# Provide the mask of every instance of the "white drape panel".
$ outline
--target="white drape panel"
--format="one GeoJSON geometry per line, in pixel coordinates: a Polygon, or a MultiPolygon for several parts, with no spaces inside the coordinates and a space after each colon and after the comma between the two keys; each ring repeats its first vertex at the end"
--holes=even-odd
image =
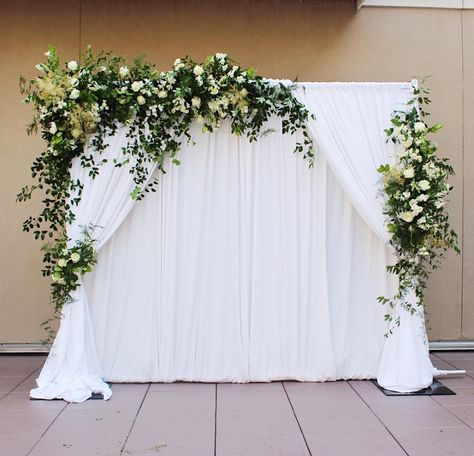
{"type": "MultiPolygon", "coordinates": [[[[389,237],[385,224],[380,195],[382,189],[377,169],[381,164],[392,163],[395,144],[386,142],[384,130],[390,126],[389,118],[393,110],[406,110],[406,104],[412,96],[411,89],[417,82],[413,81],[407,84],[389,83],[378,84],[370,83],[338,83],[330,84],[308,83],[300,87],[296,93],[302,103],[316,115],[316,120],[309,121],[308,125],[315,140],[354,206],[373,231],[383,242],[388,243],[389,237]]],[[[434,369],[429,358],[429,350],[423,315],[419,313],[413,316],[400,309],[401,324],[387,340],[384,347],[377,377],[379,384],[387,389],[402,392],[416,391],[429,386],[432,382],[434,369]]],[[[406,298],[416,307],[416,296],[411,292],[406,298]]],[[[396,262],[394,257],[390,263],[396,262]]]]}
{"type": "MultiPolygon", "coordinates": [[[[73,302],[65,307],[61,329],[32,396],[80,401],[96,390],[108,398],[111,392],[101,378],[111,381],[266,381],[288,378],[303,380],[327,380],[376,377],[387,327],[383,320],[384,309],[376,301],[377,295],[391,295],[396,289],[396,279],[385,272],[385,266],[393,260],[384,231],[380,200],[376,199],[379,183],[376,167],[390,160],[391,144],[386,144],[383,133],[393,109],[402,108],[409,95],[409,84],[309,84],[296,93],[318,119],[308,124],[319,148],[315,167],[310,170],[300,156],[292,154],[295,137],[273,133],[250,145],[245,138],[232,136],[226,123],[214,134],[201,134],[195,126],[192,135],[197,144],[182,149],[180,167],[168,165],[168,173],[160,178],[158,193],[149,195],[131,210],[133,203],[128,195],[133,187],[129,173],[106,165],[93,183],[76,164],[72,176],[83,176],[91,191],[85,189],[75,225],[68,230],[76,240],[78,226],[92,223],[105,227],[98,231],[99,261],[93,273],[87,275],[73,302]]],[[[117,155],[126,138],[123,130],[110,140],[109,154],[117,155]]],[[[410,353],[397,351],[398,356],[410,356],[410,365],[417,359],[410,353]]],[[[280,130],[280,122],[273,118],[268,126],[280,130]]],[[[410,377],[420,380],[420,371],[410,377]]]]}
{"type": "MultiPolygon", "coordinates": [[[[111,395],[110,387],[103,381],[103,372],[96,353],[95,337],[91,320],[87,288],[82,284],[73,294],[73,302],[64,306],[60,328],[48,358],[37,381],[38,387],[30,392],[32,398],[61,398],[73,402],[85,401],[93,393],[101,393],[107,400],[111,395]]],[[[75,211],[75,220],[67,229],[71,245],[81,238],[82,228],[91,224],[97,226],[92,235],[97,241],[94,247],[99,251],[121,224],[135,203],[129,195],[135,186],[132,177],[127,168],[134,165],[132,159],[128,165],[121,168],[115,168],[111,162],[115,159],[120,160],[122,147],[127,143],[126,129],[121,127],[115,135],[107,139],[108,148],[101,156],[109,161],[102,166],[100,174],[93,180],[89,175],[89,170],[81,167],[78,158],[73,161],[71,175],[73,179],[79,179],[84,185],[81,201],[75,211]]],[[[155,169],[153,164],[149,168],[150,174],[155,169]]]]}
{"type": "Polygon", "coordinates": [[[358,215],[320,154],[313,169],[299,156],[292,153],[297,138],[278,133],[282,125],[274,118],[268,126],[278,130],[250,145],[246,139],[232,136],[227,122],[214,134],[202,134],[197,127],[191,132],[196,144],[182,149],[180,167],[168,165],[168,173],[160,179],[159,190],[135,206],[129,216],[102,251],[98,266],[86,279],[99,358],[108,381],[223,381],[240,382],[291,379],[321,381],[345,378],[373,378],[376,374],[386,329],[382,307],[375,301],[378,295],[395,291],[396,282],[384,270],[391,253],[358,215]]]}

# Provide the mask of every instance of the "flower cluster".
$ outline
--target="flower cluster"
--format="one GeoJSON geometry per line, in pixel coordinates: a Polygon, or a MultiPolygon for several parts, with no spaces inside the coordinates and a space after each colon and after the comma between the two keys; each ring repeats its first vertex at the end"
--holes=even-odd
{"type": "MultiPolygon", "coordinates": [[[[265,132],[265,123],[273,114],[281,118],[283,133],[303,132],[303,140],[294,148],[312,163],[314,155],[313,146],[305,124],[311,114],[293,95],[291,86],[272,83],[256,75],[254,70],[241,68],[225,54],[219,52],[200,64],[188,58],[176,59],[171,70],[159,72],[150,64],[138,58],[129,66],[123,58],[104,53],[95,56],[89,48],[83,56],[82,64],[72,60],[62,65],[54,47],[45,52],[46,61],[37,65],[38,77],[28,82],[23,78],[20,83],[25,102],[34,104],[35,115],[27,130],[31,133],[40,130],[47,147],[34,161],[32,168],[35,185],[23,187],[17,198],[21,202],[30,199],[34,190],[41,189],[44,195],[42,212],[36,217],[29,217],[23,224],[23,230],[32,232],[36,238],[64,238],[66,225],[74,220],[74,207],[81,199],[82,183],[71,179],[70,166],[73,158],[79,158],[82,167],[88,168],[90,176],[96,176],[105,160],[100,154],[106,148],[105,139],[114,133],[120,125],[127,125],[129,142],[122,151],[126,161],[134,157],[133,175],[136,186],[131,195],[138,200],[158,182],[147,183],[147,165],[154,161],[163,172],[165,160],[168,156],[173,164],[179,164],[177,154],[183,141],[190,140],[190,126],[195,121],[202,125],[203,131],[214,131],[224,119],[230,119],[233,134],[244,134],[252,141],[257,140],[265,132]],[[97,152],[92,154],[84,147],[87,142],[97,152]]],[[[59,286],[62,279],[69,283],[62,274],[63,266],[51,266],[45,271],[56,280],[55,286],[59,286]]]]}
{"type": "MultiPolygon", "coordinates": [[[[391,235],[391,243],[397,254],[397,264],[388,266],[387,270],[398,275],[401,289],[393,298],[380,297],[379,301],[393,308],[399,304],[412,313],[422,310],[426,281],[430,271],[438,266],[444,251],[451,249],[459,253],[456,234],[451,228],[445,206],[446,198],[452,188],[448,183],[448,177],[453,174],[453,168],[449,165],[448,159],[437,156],[437,144],[429,139],[427,135],[437,132],[441,127],[440,123],[429,127],[425,121],[428,115],[423,106],[430,103],[427,89],[413,88],[414,96],[409,103],[407,111],[396,111],[392,118],[392,127],[386,130],[387,137],[397,145],[397,151],[392,165],[383,165],[377,170],[383,175],[383,185],[386,198],[385,214],[389,217],[388,230],[391,235]],[[418,300],[416,308],[405,299],[410,290],[414,291],[418,300]]],[[[387,313],[386,320],[393,321],[393,316],[387,313]]],[[[395,317],[395,323],[399,325],[399,317],[395,317]]]]}
{"type": "Polygon", "coordinates": [[[56,311],[60,310],[64,303],[71,299],[71,293],[79,287],[79,278],[84,274],[92,271],[92,266],[97,262],[97,255],[93,245],[95,241],[92,237],[93,225],[82,229],[81,239],[75,242],[74,245],[68,247],[68,238],[64,236],[53,242],[46,244],[43,248],[46,265],[43,275],[52,277],[52,288],[51,299],[54,305],[56,311]]]}

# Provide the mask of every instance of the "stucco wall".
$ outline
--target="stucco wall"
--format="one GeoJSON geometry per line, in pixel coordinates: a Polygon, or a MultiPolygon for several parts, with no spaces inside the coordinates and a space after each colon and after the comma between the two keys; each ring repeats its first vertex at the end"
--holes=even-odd
{"type": "Polygon", "coordinates": [[[18,88],[18,75],[34,76],[33,68],[49,44],[56,46],[64,59],[78,59],[80,49],[90,44],[96,49],[112,50],[131,58],[143,53],[160,68],[169,68],[176,57],[188,54],[198,60],[214,52],[226,52],[244,66],[254,66],[262,75],[278,78],[295,78],[306,81],[403,81],[430,75],[433,120],[446,125],[437,138],[441,151],[451,158],[457,172],[451,183],[456,187],[449,207],[454,227],[462,238],[463,256],[449,256],[430,281],[428,299],[430,339],[474,339],[474,238],[474,209],[469,196],[474,192],[474,160],[471,153],[474,145],[474,22],[474,11],[423,9],[367,8],[356,11],[352,1],[281,1],[249,0],[245,1],[59,0],[1,0],[0,5],[0,151],[1,162],[0,196],[2,215],[0,222],[0,342],[36,342],[44,336],[38,325],[49,316],[48,283],[40,277],[40,243],[21,231],[21,221],[38,207],[35,203],[15,204],[15,196],[19,188],[29,181],[29,165],[42,146],[40,138],[27,136],[24,127],[31,115],[30,108],[22,104],[18,88]]]}

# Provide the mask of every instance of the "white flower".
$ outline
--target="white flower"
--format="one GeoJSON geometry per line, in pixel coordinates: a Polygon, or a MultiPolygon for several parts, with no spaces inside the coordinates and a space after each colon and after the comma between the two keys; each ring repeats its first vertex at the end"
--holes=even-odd
{"type": "Polygon", "coordinates": [[[241,109],[241,110],[244,114],[248,113],[248,105],[244,105],[241,109]]]}
{"type": "Polygon", "coordinates": [[[73,87],[77,86],[78,82],[79,82],[77,78],[73,77],[69,78],[68,79],[69,84],[73,87]]]}
{"type": "Polygon", "coordinates": [[[438,209],[442,208],[445,204],[445,202],[443,201],[439,201],[435,203],[435,207],[438,209]]]}
{"type": "Polygon", "coordinates": [[[76,61],[72,60],[73,61],[69,61],[67,65],[68,69],[72,71],[76,71],[78,68],[78,63],[76,61]]]}
{"type": "Polygon", "coordinates": [[[158,92],[158,97],[161,98],[166,98],[167,96],[167,92],[163,90],[162,90],[158,92]]]}
{"type": "Polygon", "coordinates": [[[223,53],[216,53],[215,55],[216,59],[220,60],[224,60],[227,56],[227,54],[223,53]]]}
{"type": "Polygon", "coordinates": [[[146,98],[141,95],[140,94],[137,98],[137,101],[139,105],[144,105],[146,102],[146,98]]]}
{"type": "Polygon", "coordinates": [[[193,97],[191,101],[193,107],[198,108],[201,106],[201,99],[198,97],[193,97]]]}
{"type": "Polygon", "coordinates": [[[51,56],[51,52],[49,51],[48,51],[44,53],[45,56],[49,58],[51,56]]]}
{"type": "Polygon", "coordinates": [[[415,132],[425,132],[426,130],[426,126],[424,122],[416,122],[414,126],[415,132]]]}
{"type": "Polygon", "coordinates": [[[402,194],[402,196],[405,198],[403,199],[408,199],[411,195],[412,194],[408,191],[404,191],[402,194]]]}
{"type": "Polygon", "coordinates": [[[49,132],[52,134],[55,134],[57,131],[57,127],[55,123],[56,122],[52,122],[50,126],[49,132]]]}
{"type": "Polygon", "coordinates": [[[44,72],[44,69],[42,65],[41,64],[37,64],[36,66],[35,64],[35,67],[38,71],[43,72],[44,72]]]}
{"type": "Polygon", "coordinates": [[[60,109],[64,108],[65,104],[66,103],[62,100],[60,100],[57,102],[57,106],[59,110],[60,109]]]}
{"type": "Polygon", "coordinates": [[[197,76],[199,76],[203,74],[204,72],[203,68],[201,66],[197,65],[196,65],[193,70],[194,74],[197,76]]]}
{"type": "Polygon", "coordinates": [[[136,92],[140,91],[144,84],[143,81],[134,81],[131,86],[131,89],[135,92],[136,92]]]}
{"type": "Polygon", "coordinates": [[[203,124],[204,122],[204,117],[202,115],[198,115],[196,118],[197,123],[199,124],[203,124]]]}
{"type": "Polygon", "coordinates": [[[57,263],[59,267],[65,267],[66,265],[67,264],[65,259],[61,258],[57,261],[59,262],[57,263]]]}
{"type": "Polygon", "coordinates": [[[400,216],[400,218],[406,222],[410,223],[414,218],[414,214],[410,211],[405,211],[407,212],[403,212],[400,216]]]}
{"type": "Polygon", "coordinates": [[[423,211],[423,209],[422,207],[417,205],[418,204],[414,204],[410,206],[413,214],[415,216],[419,214],[423,211]]]}
{"type": "Polygon", "coordinates": [[[430,187],[430,183],[426,180],[422,180],[418,182],[419,188],[424,191],[428,190],[430,187]]]}
{"type": "Polygon", "coordinates": [[[179,58],[177,58],[174,62],[173,66],[177,66],[178,65],[181,63],[181,59],[179,58]]]}
{"type": "Polygon", "coordinates": [[[185,67],[184,63],[180,63],[175,66],[175,70],[178,71],[183,68],[185,67]]]}
{"type": "Polygon", "coordinates": [[[407,150],[413,143],[413,138],[409,136],[404,140],[402,140],[403,147],[404,146],[407,150]]]}
{"type": "Polygon", "coordinates": [[[406,178],[413,178],[415,173],[414,174],[414,169],[411,167],[407,168],[403,171],[403,176],[406,178]]]}
{"type": "Polygon", "coordinates": [[[69,98],[73,99],[73,100],[78,98],[80,95],[80,91],[78,89],[74,88],[71,92],[69,96],[69,98]]]}
{"type": "Polygon", "coordinates": [[[81,258],[79,254],[75,252],[71,254],[70,258],[73,263],[77,263],[80,259],[81,258]]]}
{"type": "Polygon", "coordinates": [[[248,92],[244,87],[240,92],[240,93],[244,98],[248,93],[248,92]]]}
{"type": "Polygon", "coordinates": [[[119,76],[122,78],[126,77],[129,73],[130,72],[127,66],[121,66],[119,70],[119,76]]]}
{"type": "Polygon", "coordinates": [[[428,200],[429,199],[428,195],[424,194],[420,194],[417,198],[418,201],[424,202],[428,200]]]}
{"type": "Polygon", "coordinates": [[[214,86],[210,88],[209,92],[213,95],[217,95],[219,92],[219,91],[218,87],[214,86]]]}
{"type": "Polygon", "coordinates": [[[81,131],[78,129],[76,128],[72,130],[71,133],[74,138],[78,138],[81,134],[81,131]]]}
{"type": "Polygon", "coordinates": [[[239,75],[236,79],[237,83],[241,84],[242,83],[246,80],[245,79],[242,75],[239,75]]]}

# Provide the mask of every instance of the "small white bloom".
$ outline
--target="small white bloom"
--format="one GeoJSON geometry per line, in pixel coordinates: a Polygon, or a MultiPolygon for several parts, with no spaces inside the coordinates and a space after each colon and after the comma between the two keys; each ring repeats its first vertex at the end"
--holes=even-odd
{"type": "Polygon", "coordinates": [[[193,107],[198,108],[201,106],[201,98],[199,97],[193,97],[191,101],[193,107]]]}
{"type": "Polygon", "coordinates": [[[209,91],[212,95],[216,95],[220,92],[219,91],[218,87],[214,86],[212,86],[209,91]]]}
{"type": "Polygon", "coordinates": [[[179,58],[177,58],[174,62],[173,66],[177,66],[178,65],[181,63],[181,59],[179,58]]]}
{"type": "Polygon", "coordinates": [[[247,112],[248,114],[248,109],[249,111],[248,105],[244,105],[241,109],[242,112],[246,114],[247,112]]]}
{"type": "Polygon", "coordinates": [[[402,140],[402,143],[403,145],[406,149],[410,148],[413,143],[413,138],[409,136],[406,139],[402,140]]]}
{"type": "Polygon", "coordinates": [[[185,67],[184,63],[180,63],[175,66],[175,70],[178,71],[183,68],[185,67]]]}
{"type": "Polygon", "coordinates": [[[426,126],[424,122],[416,122],[414,126],[415,132],[425,132],[426,130],[426,126]]]}
{"type": "Polygon", "coordinates": [[[404,177],[410,179],[408,178],[413,178],[415,173],[414,174],[414,169],[412,167],[408,167],[410,168],[406,168],[403,172],[403,175],[404,177]]]}
{"type": "Polygon", "coordinates": [[[158,97],[161,98],[166,98],[167,96],[167,91],[162,90],[158,92],[158,97]]]}
{"type": "Polygon", "coordinates": [[[45,56],[49,58],[51,56],[51,52],[49,51],[48,51],[44,53],[45,56]]]}
{"type": "Polygon", "coordinates": [[[77,78],[73,77],[69,78],[68,79],[69,84],[73,87],[77,86],[78,82],[79,82],[77,78]]]}
{"type": "Polygon", "coordinates": [[[197,123],[202,125],[204,122],[204,117],[202,115],[198,115],[196,118],[197,123]]]}
{"type": "Polygon", "coordinates": [[[59,100],[57,103],[58,110],[59,109],[63,109],[65,105],[65,102],[63,100],[59,100]]]}
{"type": "Polygon", "coordinates": [[[127,66],[121,66],[119,70],[119,75],[121,78],[125,78],[130,72],[127,66]]]}
{"type": "Polygon", "coordinates": [[[57,263],[59,267],[65,267],[67,263],[65,259],[61,258],[57,261],[59,262],[57,263]]]}
{"type": "Polygon", "coordinates": [[[430,183],[426,180],[422,180],[418,182],[419,188],[424,191],[428,190],[430,187],[430,183]]]}
{"type": "Polygon", "coordinates": [[[429,199],[428,195],[424,194],[420,194],[417,198],[418,201],[423,202],[427,201],[429,199]]]}
{"type": "Polygon", "coordinates": [[[408,223],[410,223],[414,218],[414,214],[410,211],[405,211],[407,212],[403,212],[400,216],[401,219],[408,223]]]}
{"type": "Polygon", "coordinates": [[[51,134],[55,134],[57,131],[57,127],[55,122],[52,122],[50,126],[49,131],[51,134]]]}
{"type": "Polygon", "coordinates": [[[146,98],[141,95],[140,94],[137,98],[137,101],[139,105],[144,105],[146,102],[146,98]]]}
{"type": "Polygon", "coordinates": [[[244,87],[240,92],[240,93],[244,98],[248,93],[248,92],[244,87]]]}
{"type": "Polygon", "coordinates": [[[80,259],[81,258],[79,254],[75,252],[71,254],[70,258],[73,263],[77,263],[80,259]]]}
{"type": "Polygon", "coordinates": [[[227,54],[225,53],[216,53],[215,55],[216,59],[220,60],[224,60],[227,56],[227,54]]]}
{"type": "Polygon", "coordinates": [[[35,64],[35,67],[38,71],[43,72],[44,72],[44,69],[42,65],[41,64],[37,64],[36,66],[35,64]]]}
{"type": "Polygon", "coordinates": [[[70,92],[69,98],[73,99],[73,100],[78,98],[80,95],[80,91],[78,89],[74,88],[73,90],[72,88],[71,94],[70,92]]]}
{"type": "Polygon", "coordinates": [[[134,92],[138,92],[142,88],[144,84],[143,81],[134,81],[131,86],[131,88],[134,92]]]}
{"type": "Polygon", "coordinates": [[[242,83],[246,80],[245,79],[242,75],[239,75],[236,79],[237,83],[241,84],[242,83]]]}
{"type": "Polygon", "coordinates": [[[78,63],[76,61],[72,60],[73,61],[69,61],[67,65],[68,69],[72,71],[76,71],[78,68],[78,63]]]}
{"type": "Polygon", "coordinates": [[[204,72],[203,68],[201,66],[197,65],[196,65],[193,70],[194,74],[197,76],[199,76],[203,74],[204,72]]]}

